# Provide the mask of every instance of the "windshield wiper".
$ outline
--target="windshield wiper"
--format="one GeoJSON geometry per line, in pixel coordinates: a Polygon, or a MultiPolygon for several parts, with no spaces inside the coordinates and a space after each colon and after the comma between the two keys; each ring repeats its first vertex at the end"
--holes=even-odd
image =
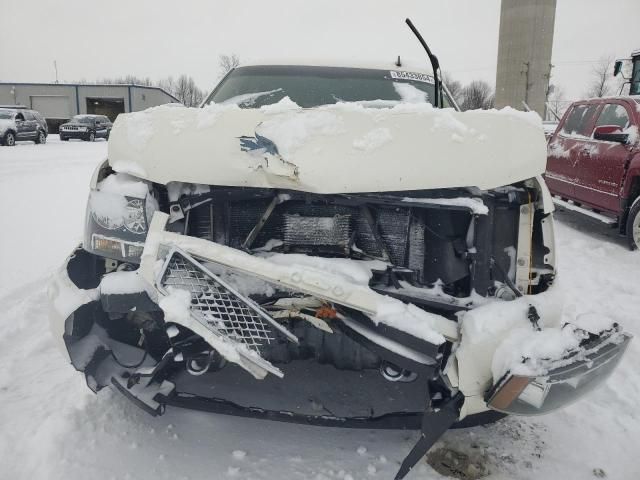
{"type": "Polygon", "coordinates": [[[440,79],[440,67],[438,59],[431,51],[426,42],[408,17],[406,23],[417,38],[425,50],[429,58],[432,67],[434,78],[435,101],[434,106],[437,108],[443,108],[442,85],[440,79]]]}

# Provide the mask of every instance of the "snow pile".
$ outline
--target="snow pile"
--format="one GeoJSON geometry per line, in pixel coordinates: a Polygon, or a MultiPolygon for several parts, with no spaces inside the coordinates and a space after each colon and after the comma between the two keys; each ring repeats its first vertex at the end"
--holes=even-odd
{"type": "Polygon", "coordinates": [[[142,199],[146,199],[146,214],[149,219],[158,208],[157,202],[153,197],[149,195],[149,187],[147,183],[129,175],[124,173],[116,173],[109,176],[97,184],[96,189],[90,192],[89,201],[89,211],[102,222],[110,225],[114,228],[117,228],[123,224],[128,215],[127,209],[129,202],[126,197],[130,197],[142,199]]]}
{"type": "Polygon", "coordinates": [[[163,296],[160,298],[159,305],[164,312],[165,320],[168,323],[174,322],[180,324],[188,323],[190,321],[191,293],[186,290],[173,287],[168,287],[168,295],[163,296]]]}
{"type": "Polygon", "coordinates": [[[502,338],[510,331],[519,327],[532,329],[532,325],[527,316],[530,307],[534,306],[540,317],[539,323],[540,327],[557,327],[562,308],[562,299],[556,288],[552,288],[541,294],[520,297],[512,301],[505,301],[495,300],[466,312],[460,313],[460,321],[462,322],[461,335],[465,343],[476,344],[502,338]]]}
{"type": "Polygon", "coordinates": [[[407,304],[391,297],[382,295],[377,307],[377,312],[372,318],[375,324],[382,323],[417,337],[435,345],[439,345],[444,343],[445,339],[443,335],[438,332],[434,319],[437,315],[424,311],[412,304],[407,304]]]}
{"type": "Polygon", "coordinates": [[[383,128],[377,128],[366,133],[362,138],[354,140],[353,144],[354,148],[361,150],[370,151],[378,148],[392,140],[392,136],[390,130],[387,128],[381,127],[383,128]]]}
{"type": "MultiPolygon", "coordinates": [[[[301,108],[285,96],[279,103],[255,109],[242,109],[233,104],[214,104],[200,109],[157,107],[140,114],[141,129],[146,132],[151,123],[154,131],[143,150],[131,144],[131,139],[122,134],[124,127],[114,130],[109,142],[109,160],[112,165],[123,165],[133,174],[132,165],[138,165],[145,179],[164,184],[173,181],[216,185],[290,189],[321,193],[344,193],[417,190],[459,187],[495,188],[542,174],[546,163],[546,145],[540,119],[537,114],[513,110],[457,112],[453,109],[437,109],[428,103],[400,103],[391,107],[367,108],[361,103],[340,103],[312,108],[301,108]],[[287,168],[279,168],[277,159],[287,168]],[[531,146],[523,150],[522,143],[531,146]],[[505,143],[505,136],[513,140],[505,143]]],[[[127,114],[121,124],[135,130],[138,114],[127,114]]]]}
{"type": "Polygon", "coordinates": [[[257,133],[273,142],[278,147],[278,153],[284,157],[289,157],[311,137],[336,135],[343,130],[342,119],[331,112],[318,109],[306,111],[293,115],[285,114],[275,116],[261,123],[256,129],[257,133]]]}
{"type": "Polygon", "coordinates": [[[234,104],[223,105],[211,104],[199,109],[187,109],[185,106],[186,112],[192,114],[194,110],[196,111],[194,123],[189,126],[194,126],[197,130],[210,128],[215,125],[223,113],[229,111],[235,111],[239,110],[238,105],[234,104]]]}
{"type": "Polygon", "coordinates": [[[269,255],[265,257],[269,262],[280,266],[308,268],[340,276],[349,282],[358,285],[367,286],[372,276],[372,270],[386,270],[388,265],[384,262],[379,260],[353,260],[346,258],[327,258],[307,255],[305,254],[278,254],[269,255]]]}
{"type": "Polygon", "coordinates": [[[495,382],[508,372],[518,375],[525,375],[529,376],[544,375],[561,359],[570,352],[578,348],[580,344],[588,335],[583,331],[574,326],[568,324],[561,328],[544,329],[537,332],[531,328],[521,328],[513,330],[500,345],[493,356],[492,367],[492,374],[495,382]]]}
{"type": "MultiPolygon", "coordinates": [[[[119,126],[122,125],[122,120],[130,118],[126,115],[132,116],[137,115],[135,122],[131,121],[124,122],[125,133],[130,145],[137,150],[140,151],[145,149],[149,140],[152,136],[154,132],[153,127],[153,109],[149,109],[141,112],[125,114],[120,114],[114,124],[110,135],[117,134],[119,130],[119,126]]],[[[163,107],[154,107],[158,109],[163,107]]]]}
{"type": "Polygon", "coordinates": [[[97,189],[102,192],[144,199],[149,192],[149,188],[147,183],[139,179],[127,174],[120,173],[118,174],[110,175],[97,184],[97,189]]]}
{"type": "Polygon", "coordinates": [[[148,287],[145,281],[139,276],[137,271],[118,271],[105,274],[101,280],[99,289],[100,289],[101,294],[130,294],[144,292],[148,290],[148,287]]]}
{"type": "Polygon", "coordinates": [[[278,102],[260,107],[260,110],[268,114],[275,114],[282,113],[293,110],[298,110],[302,108],[287,96],[286,96],[278,102]]]}
{"type": "Polygon", "coordinates": [[[408,83],[404,83],[394,82],[393,86],[396,92],[400,97],[403,102],[411,103],[415,103],[428,104],[428,95],[427,93],[408,83]]]}

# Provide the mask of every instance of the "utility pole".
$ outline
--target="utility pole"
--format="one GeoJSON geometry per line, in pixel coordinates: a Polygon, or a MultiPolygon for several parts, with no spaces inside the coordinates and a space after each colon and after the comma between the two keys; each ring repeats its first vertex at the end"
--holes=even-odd
{"type": "Polygon", "coordinates": [[[508,105],[520,109],[523,101],[534,111],[543,116],[548,85],[554,30],[556,4],[557,0],[501,0],[500,27],[498,51],[498,61],[496,75],[496,87],[495,104],[497,109],[508,105]]]}
{"type": "Polygon", "coordinates": [[[57,62],[55,59],[53,63],[54,64],[55,76],[55,83],[57,84],[59,83],[58,79],[58,75],[57,62]]]}

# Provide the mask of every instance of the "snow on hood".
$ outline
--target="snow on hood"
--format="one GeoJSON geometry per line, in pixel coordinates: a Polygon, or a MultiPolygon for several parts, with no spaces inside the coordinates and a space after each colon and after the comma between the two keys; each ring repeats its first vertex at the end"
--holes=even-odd
{"type": "Polygon", "coordinates": [[[397,191],[460,187],[495,188],[539,175],[546,169],[546,145],[540,118],[534,113],[526,113],[507,108],[500,110],[458,112],[452,109],[435,109],[429,104],[401,104],[391,108],[373,109],[354,104],[337,104],[308,109],[299,108],[288,99],[281,109],[278,104],[258,109],[241,109],[236,105],[212,105],[201,109],[163,106],[119,116],[112,130],[108,147],[110,165],[116,170],[135,175],[163,184],[174,181],[215,185],[290,189],[318,193],[343,193],[397,191]]]}

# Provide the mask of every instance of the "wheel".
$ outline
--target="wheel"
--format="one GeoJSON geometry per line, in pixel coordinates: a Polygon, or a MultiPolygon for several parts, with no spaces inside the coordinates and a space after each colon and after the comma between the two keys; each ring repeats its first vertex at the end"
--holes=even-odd
{"type": "Polygon", "coordinates": [[[626,224],[626,233],[630,248],[633,250],[640,248],[640,196],[634,202],[631,207],[629,213],[626,224]]]}
{"type": "Polygon", "coordinates": [[[89,131],[88,140],[90,142],[94,142],[95,140],[95,132],[91,131],[90,133],[89,131]]]}
{"type": "Polygon", "coordinates": [[[5,134],[4,141],[4,145],[9,146],[15,146],[15,134],[12,132],[8,132],[5,134]]]}
{"type": "Polygon", "coordinates": [[[45,134],[41,129],[38,133],[38,134],[35,141],[36,144],[45,144],[46,142],[46,136],[45,134]]]}

